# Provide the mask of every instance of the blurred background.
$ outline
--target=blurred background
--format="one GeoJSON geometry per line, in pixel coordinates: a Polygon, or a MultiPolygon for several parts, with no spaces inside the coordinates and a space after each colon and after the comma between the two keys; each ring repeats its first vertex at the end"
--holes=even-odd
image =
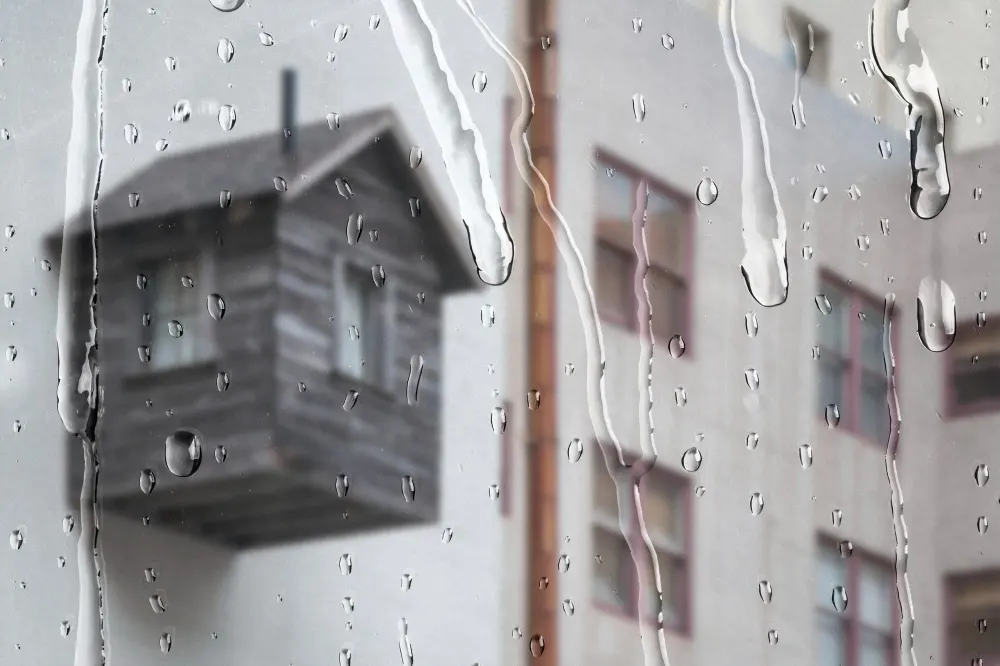
{"type": "Polygon", "coordinates": [[[1000,422],[1000,338],[993,329],[1000,129],[989,103],[997,51],[990,0],[943,4],[788,1],[408,0],[200,0],[56,4],[18,0],[0,6],[0,207],[5,229],[0,275],[6,317],[0,407],[0,527],[10,530],[10,548],[0,551],[0,661],[13,664],[506,665],[753,663],[867,666],[895,663],[1000,664],[1000,557],[994,435],[1000,422]],[[92,331],[99,390],[80,371],[92,331]],[[919,197],[948,202],[928,214],[919,197]]]}

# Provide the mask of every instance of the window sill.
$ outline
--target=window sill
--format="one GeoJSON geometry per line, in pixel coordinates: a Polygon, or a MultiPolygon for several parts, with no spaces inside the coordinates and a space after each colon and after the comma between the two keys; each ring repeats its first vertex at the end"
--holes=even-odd
{"type": "MultiPolygon", "coordinates": [[[[656,626],[656,619],[648,616],[638,620],[636,614],[631,611],[625,610],[616,606],[595,600],[592,603],[593,607],[599,614],[608,616],[619,620],[633,623],[639,621],[645,626],[656,626]]],[[[691,638],[692,634],[690,630],[689,623],[685,623],[678,625],[670,625],[664,624],[664,629],[666,633],[680,638],[691,638]]]]}
{"type": "Polygon", "coordinates": [[[198,361],[160,368],[147,367],[137,372],[132,372],[125,376],[123,383],[127,388],[141,389],[161,383],[201,376],[209,372],[217,372],[217,360],[213,357],[198,361]]]}

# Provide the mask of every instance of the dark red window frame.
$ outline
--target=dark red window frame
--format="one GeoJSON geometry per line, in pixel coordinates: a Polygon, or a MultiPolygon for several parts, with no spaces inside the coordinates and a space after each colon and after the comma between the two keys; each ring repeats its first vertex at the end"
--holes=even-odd
{"type": "MultiPolygon", "coordinates": [[[[682,581],[680,587],[680,598],[677,610],[678,622],[674,624],[664,624],[664,628],[683,636],[691,635],[693,611],[693,574],[694,562],[692,493],[689,481],[678,473],[664,467],[656,466],[645,474],[640,481],[640,493],[643,485],[649,479],[659,480],[676,489],[676,497],[683,503],[682,512],[684,545],[682,555],[682,581]]],[[[592,599],[593,606],[602,613],[633,620],[637,618],[640,592],[637,573],[630,554],[626,554],[619,564],[623,568],[618,573],[618,580],[629,580],[625,608],[592,599]]],[[[633,514],[630,519],[630,537],[636,536],[641,543],[638,516],[633,514]]],[[[603,458],[595,464],[593,473],[608,475],[603,458]]],[[[645,615],[639,619],[645,623],[656,624],[657,618],[653,615],[645,615]]],[[[602,455],[602,446],[594,443],[592,450],[598,455],[602,455]]],[[[591,532],[605,528],[592,521],[591,532]]],[[[635,457],[628,458],[630,464],[635,461],[635,457]]],[[[621,538],[621,533],[615,530],[616,537],[621,538]]],[[[612,456],[618,455],[612,451],[612,456]]]]}
{"type": "MultiPolygon", "coordinates": [[[[955,385],[955,364],[960,360],[958,356],[961,351],[961,341],[968,336],[978,335],[982,329],[977,328],[974,318],[958,323],[956,327],[956,340],[944,355],[944,381],[945,417],[950,418],[957,418],[1000,411],[1000,397],[990,400],[984,400],[966,405],[959,405],[956,400],[955,385]]],[[[1000,333],[986,329],[986,333],[996,341],[998,351],[1000,351],[1000,333]]],[[[971,362],[971,359],[964,359],[965,362],[971,362]]]]}
{"type": "MultiPolygon", "coordinates": [[[[853,553],[845,559],[847,571],[845,584],[848,594],[848,602],[846,610],[840,614],[831,608],[816,608],[814,612],[827,613],[840,619],[844,623],[846,633],[845,660],[841,666],[858,666],[860,662],[860,637],[862,626],[860,616],[861,601],[860,580],[861,569],[866,565],[870,568],[878,568],[889,574],[889,579],[894,583],[884,591],[891,598],[891,602],[887,604],[891,618],[890,631],[887,641],[888,664],[898,664],[900,656],[899,639],[900,620],[895,581],[895,568],[891,561],[852,545],[853,553]]],[[[839,554],[839,542],[825,536],[820,538],[818,548],[829,549],[835,554],[839,554]]]]}
{"type": "MultiPolygon", "coordinates": [[[[863,440],[885,446],[886,442],[863,430],[861,424],[862,385],[865,377],[877,374],[882,382],[886,382],[885,367],[878,373],[865,368],[861,356],[861,331],[862,323],[859,317],[863,305],[879,313],[884,312],[884,303],[868,292],[830,271],[824,270],[820,272],[817,295],[824,293],[824,285],[830,284],[846,297],[850,305],[849,320],[849,339],[846,357],[833,350],[825,349],[819,339],[820,363],[824,356],[837,358],[846,364],[847,368],[843,399],[845,404],[838,405],[841,411],[841,419],[838,427],[863,440]]],[[[893,326],[891,332],[895,365],[895,381],[897,389],[900,385],[899,368],[898,326],[893,326]]],[[[897,300],[891,322],[895,324],[901,320],[897,300]]],[[[883,404],[886,409],[886,420],[890,419],[884,393],[883,404]]],[[[817,414],[817,418],[822,418],[823,414],[817,414]]]]}
{"type": "MultiPolygon", "coordinates": [[[[657,265],[655,256],[651,256],[648,271],[650,277],[656,274],[669,281],[679,282],[682,302],[680,320],[671,324],[674,330],[670,335],[681,334],[689,345],[692,326],[692,284],[696,213],[693,197],[649,174],[634,165],[603,150],[598,150],[594,159],[599,172],[598,177],[606,177],[603,172],[608,167],[613,168],[617,178],[628,178],[631,182],[630,191],[635,193],[641,181],[645,181],[651,193],[657,193],[674,200],[686,210],[684,265],[679,272],[657,265]]],[[[635,253],[603,240],[595,233],[595,258],[599,249],[620,255],[628,269],[624,281],[624,292],[621,296],[623,303],[634,304],[625,308],[627,315],[623,318],[620,313],[604,310],[598,313],[603,321],[638,332],[638,309],[635,305],[634,276],[638,261],[635,253]]],[[[623,219],[631,220],[635,209],[635,200],[633,195],[626,204],[623,219]]],[[[663,339],[663,331],[658,333],[653,329],[659,343],[666,345],[669,338],[663,339]]],[[[690,360],[693,356],[690,347],[683,358],[690,360]]]]}

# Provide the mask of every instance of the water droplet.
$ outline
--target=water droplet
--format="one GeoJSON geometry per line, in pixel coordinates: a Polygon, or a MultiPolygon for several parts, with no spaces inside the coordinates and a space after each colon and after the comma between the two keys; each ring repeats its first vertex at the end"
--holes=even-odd
{"type": "Polygon", "coordinates": [[[851,199],[855,201],[859,200],[861,197],[861,193],[859,189],[856,184],[852,184],[848,190],[848,194],[851,199]]]}
{"type": "Polygon", "coordinates": [[[642,19],[637,17],[632,19],[632,28],[634,33],[639,34],[642,28],[642,19]]]}
{"type": "Polygon", "coordinates": [[[892,152],[891,146],[889,140],[880,140],[878,146],[881,157],[886,160],[891,158],[892,152]]]}
{"type": "Polygon", "coordinates": [[[166,608],[166,603],[164,598],[159,594],[154,594],[149,597],[149,602],[152,609],[156,614],[161,614],[165,612],[166,608]]]}
{"type": "Polygon", "coordinates": [[[684,355],[686,348],[686,344],[683,337],[679,334],[675,334],[669,339],[667,347],[670,356],[676,359],[684,355]]]}
{"type": "Polygon", "coordinates": [[[756,492],[751,495],[750,502],[750,508],[752,515],[758,515],[762,512],[764,505],[764,500],[760,492],[756,492]]]}
{"type": "Polygon", "coordinates": [[[327,123],[330,130],[338,130],[340,127],[340,122],[339,113],[329,112],[326,116],[327,123]]]}
{"type": "Polygon", "coordinates": [[[813,190],[812,197],[813,202],[818,204],[823,202],[827,198],[828,194],[828,189],[826,186],[820,185],[813,190]]]}
{"type": "Polygon", "coordinates": [[[764,604],[769,604],[772,599],[772,589],[770,583],[765,580],[759,581],[758,588],[759,596],[764,604]]]}
{"type": "Polygon", "coordinates": [[[225,316],[226,308],[226,304],[222,296],[216,293],[208,295],[206,304],[208,312],[213,319],[220,320],[225,316]]]}
{"type": "Polygon", "coordinates": [[[808,444],[802,444],[799,448],[799,461],[803,469],[807,469],[812,466],[813,458],[813,454],[811,446],[808,444]]]}
{"type": "Polygon", "coordinates": [[[19,529],[15,529],[10,533],[9,540],[10,546],[14,551],[18,550],[22,547],[24,539],[22,533],[19,529]]]}
{"type": "Polygon", "coordinates": [[[168,333],[171,337],[178,338],[182,337],[184,332],[183,325],[179,321],[175,320],[168,321],[167,327],[168,333]]]}
{"type": "Polygon", "coordinates": [[[6,308],[13,308],[15,301],[15,296],[10,292],[4,293],[4,304],[6,308]]]}
{"type": "Polygon", "coordinates": [[[478,93],[483,93],[487,85],[488,78],[486,73],[481,70],[475,73],[472,80],[473,89],[478,93]]]}
{"type": "Polygon", "coordinates": [[[416,405],[418,401],[420,382],[424,366],[424,358],[420,355],[412,355],[410,359],[409,372],[407,379],[406,388],[407,404],[411,406],[416,405]]]}
{"type": "Polygon", "coordinates": [[[686,405],[688,400],[686,390],[682,387],[677,387],[674,392],[675,403],[678,407],[682,407],[686,405]]]}
{"type": "Polygon", "coordinates": [[[498,500],[500,496],[500,489],[498,484],[491,484],[489,488],[489,496],[491,500],[498,500]]]}
{"type": "Polygon", "coordinates": [[[233,43],[228,38],[221,38],[218,43],[217,52],[218,56],[222,62],[229,63],[233,58],[235,51],[233,43]]]}
{"type": "Polygon", "coordinates": [[[717,185],[712,178],[705,177],[698,183],[696,190],[696,196],[698,200],[702,205],[709,206],[713,204],[717,199],[719,194],[717,185]]]}
{"type": "Polygon", "coordinates": [[[227,448],[223,445],[216,445],[214,452],[214,456],[217,464],[223,464],[227,457],[227,448]]]}
{"type": "Polygon", "coordinates": [[[220,11],[227,12],[234,11],[242,6],[245,0],[210,0],[213,7],[220,11]]]}
{"type": "Polygon", "coordinates": [[[980,535],[985,534],[988,528],[988,519],[984,516],[980,516],[977,520],[977,530],[980,535]]]}
{"type": "Polygon", "coordinates": [[[274,188],[279,192],[287,192],[287,182],[283,178],[279,177],[274,177],[273,182],[274,188]]]}
{"type": "Polygon", "coordinates": [[[140,490],[147,495],[153,492],[156,484],[156,477],[154,472],[150,469],[144,469],[140,475],[140,490]]]}
{"type": "Polygon", "coordinates": [[[537,658],[543,654],[545,646],[544,638],[540,635],[537,634],[532,636],[529,642],[529,647],[532,657],[537,658]]]}
{"type": "Polygon", "coordinates": [[[6,350],[6,357],[8,362],[12,362],[16,359],[17,355],[17,350],[15,346],[8,346],[6,350]]]}
{"type": "Polygon", "coordinates": [[[188,121],[192,114],[191,106],[189,101],[185,99],[177,101],[173,107],[170,118],[171,122],[179,122],[184,123],[188,121]]]}
{"type": "Polygon", "coordinates": [[[346,229],[348,244],[351,245],[355,245],[360,242],[360,238],[363,232],[364,224],[364,218],[362,214],[358,213],[351,213],[349,216],[346,229]]]}
{"type": "Polygon", "coordinates": [[[985,464],[979,464],[974,471],[974,477],[977,487],[983,487],[988,483],[990,476],[989,467],[985,464]]]}
{"type": "Polygon", "coordinates": [[[575,606],[573,602],[569,599],[565,599],[562,603],[562,608],[565,615],[569,616],[573,616],[575,612],[575,606]]]}
{"type": "Polygon", "coordinates": [[[60,568],[64,568],[66,563],[65,557],[61,556],[57,556],[57,567],[60,568]]]}
{"type": "Polygon", "coordinates": [[[566,454],[569,461],[573,463],[578,462],[581,458],[583,454],[584,448],[582,441],[578,438],[574,438],[568,443],[566,454]]]}
{"type": "Polygon", "coordinates": [[[258,38],[261,44],[266,47],[271,47],[274,43],[274,39],[269,33],[265,32],[259,32],[258,38]]]}
{"type": "Polygon", "coordinates": [[[414,479],[409,475],[402,476],[401,484],[402,492],[405,502],[409,503],[415,501],[415,486],[414,479]]]}
{"type": "Polygon", "coordinates": [[[759,443],[759,436],[757,432],[751,432],[747,434],[745,442],[747,450],[755,450],[759,443]]]}
{"type": "Polygon", "coordinates": [[[813,256],[813,248],[809,245],[804,245],[801,251],[801,255],[804,260],[809,261],[813,256]]]}
{"type": "Polygon", "coordinates": [[[342,575],[348,575],[352,572],[353,568],[353,561],[351,555],[345,552],[339,559],[339,568],[342,575]]]}
{"type": "Polygon", "coordinates": [[[835,404],[828,404],[825,408],[825,420],[829,428],[835,428],[839,425],[841,417],[839,407],[835,404]]]}
{"type": "Polygon", "coordinates": [[[532,389],[527,392],[526,397],[527,405],[529,410],[534,411],[538,409],[540,405],[541,396],[540,392],[534,389],[532,389]]]}
{"type": "Polygon", "coordinates": [[[142,363],[149,363],[151,356],[150,349],[148,346],[142,345],[137,348],[138,357],[142,363]]]}
{"type": "Polygon", "coordinates": [[[492,327],[495,322],[495,310],[491,305],[487,304],[481,307],[481,321],[483,326],[487,328],[492,327]]]}
{"type": "Polygon", "coordinates": [[[817,308],[823,316],[831,314],[833,307],[827,296],[824,294],[818,294],[814,300],[817,308]]]}
{"type": "Polygon", "coordinates": [[[128,144],[133,145],[137,143],[139,138],[139,132],[137,127],[134,124],[130,123],[124,126],[124,135],[125,139],[128,144]]]}
{"type": "MultiPolygon", "coordinates": [[[[854,547],[852,542],[849,540],[843,540],[838,543],[838,551],[841,558],[845,559],[850,558],[853,554],[854,547]]],[[[839,522],[835,521],[835,525],[839,526],[839,522]]]]}
{"type": "Polygon", "coordinates": [[[165,654],[170,652],[172,645],[172,635],[168,632],[164,632],[159,639],[159,643],[161,652],[165,654]]]}
{"type": "Polygon", "coordinates": [[[643,95],[637,93],[632,96],[632,108],[634,116],[637,122],[643,122],[646,114],[645,104],[643,95]]]}
{"type": "Polygon", "coordinates": [[[674,39],[668,34],[661,34],[661,44],[665,50],[672,50],[675,45],[674,39]]]}
{"type": "Polygon", "coordinates": [[[220,208],[226,209],[230,207],[232,200],[232,195],[231,191],[227,190],[222,190],[220,193],[219,202],[220,208]]]}
{"type": "Polygon", "coordinates": [[[42,259],[44,260],[41,260],[40,265],[43,271],[48,272],[52,271],[51,270],[51,263],[47,260],[42,259]]]}
{"type": "Polygon", "coordinates": [[[376,14],[370,15],[369,24],[369,29],[373,31],[378,29],[380,25],[381,19],[380,15],[376,14]]]}
{"type": "Polygon", "coordinates": [[[702,454],[697,447],[690,447],[682,454],[681,461],[681,465],[684,470],[690,472],[697,472],[700,468],[702,464],[703,458],[702,454]]]}
{"type": "Polygon", "coordinates": [[[491,413],[491,426],[494,433],[498,435],[503,434],[506,428],[507,423],[507,419],[505,411],[502,407],[494,407],[491,413]]]}
{"type": "Polygon", "coordinates": [[[757,371],[752,368],[745,369],[745,381],[748,387],[751,391],[755,391],[759,389],[760,383],[759,377],[757,371]]]}
{"type": "Polygon", "coordinates": [[[343,404],[343,409],[346,411],[350,411],[353,409],[357,402],[359,395],[358,391],[352,389],[348,391],[343,404]]]}
{"type": "Polygon", "coordinates": [[[65,515],[62,521],[62,527],[64,534],[71,534],[75,526],[75,518],[71,515],[65,515]]]}
{"type": "Polygon", "coordinates": [[[768,631],[767,636],[768,644],[773,646],[778,644],[779,638],[777,630],[772,629],[768,631]]]}
{"type": "Polygon", "coordinates": [[[987,240],[987,232],[985,231],[980,231],[977,237],[980,244],[986,244],[987,240]]]}
{"type": "Polygon", "coordinates": [[[62,621],[60,625],[60,632],[61,636],[66,637],[70,636],[71,630],[71,623],[68,621],[62,621]]]}
{"type": "Polygon", "coordinates": [[[843,612],[847,609],[848,603],[848,597],[847,590],[842,586],[837,586],[833,588],[831,596],[831,601],[834,608],[837,612],[843,612]]]}
{"type": "Polygon", "coordinates": [[[353,189],[346,179],[339,177],[335,179],[335,185],[340,196],[346,199],[351,199],[354,195],[353,189]]]}
{"type": "Polygon", "coordinates": [[[442,537],[442,542],[446,544],[451,542],[452,538],[453,540],[454,533],[452,528],[448,527],[443,530],[442,537]]]}
{"type": "Polygon", "coordinates": [[[176,59],[172,57],[167,57],[164,59],[164,63],[168,71],[176,71],[176,59]]]}
{"type": "Polygon", "coordinates": [[[843,513],[841,509],[835,509],[831,511],[831,521],[834,527],[840,527],[842,523],[843,513]]]}
{"type": "Polygon", "coordinates": [[[155,145],[155,149],[159,152],[163,152],[168,147],[168,143],[165,139],[161,138],[156,141],[155,145]]]}
{"type": "Polygon", "coordinates": [[[123,91],[126,93],[130,92],[132,87],[132,83],[130,79],[124,78],[121,83],[123,91]]]}
{"type": "Polygon", "coordinates": [[[863,251],[867,251],[870,246],[870,240],[868,236],[862,234],[857,237],[857,243],[859,250],[863,251]]]}
{"type": "Polygon", "coordinates": [[[228,131],[232,130],[236,122],[236,109],[230,105],[222,105],[219,110],[218,115],[218,120],[219,124],[224,131],[228,131]]]}
{"type": "Polygon", "coordinates": [[[182,429],[176,431],[167,437],[165,441],[165,462],[168,470],[177,477],[188,477],[194,474],[200,466],[202,457],[202,449],[200,437],[195,433],[189,430],[182,429]]]}
{"type": "Polygon", "coordinates": [[[755,312],[750,311],[745,314],[745,327],[748,337],[755,338],[759,329],[757,316],[756,316],[755,312]]]}
{"type": "Polygon", "coordinates": [[[933,352],[942,352],[948,349],[954,341],[956,330],[956,304],[955,297],[949,285],[945,281],[927,277],[923,279],[918,287],[917,308],[917,320],[918,336],[924,347],[933,352]]]}
{"type": "Polygon", "coordinates": [[[144,569],[144,579],[147,584],[151,584],[156,581],[157,577],[157,572],[153,567],[149,567],[144,569]]]}

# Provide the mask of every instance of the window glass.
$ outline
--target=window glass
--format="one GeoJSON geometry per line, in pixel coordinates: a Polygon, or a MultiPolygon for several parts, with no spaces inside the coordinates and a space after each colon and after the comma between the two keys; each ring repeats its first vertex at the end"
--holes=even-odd
{"type": "Polygon", "coordinates": [[[203,358],[207,350],[207,341],[203,332],[203,321],[204,317],[197,262],[194,258],[175,261],[163,261],[155,266],[146,288],[150,318],[148,330],[143,333],[149,337],[150,363],[155,369],[167,369],[195,362],[203,358]]]}
{"type": "Polygon", "coordinates": [[[631,560],[625,539],[614,532],[598,528],[594,532],[594,545],[595,559],[593,587],[595,599],[598,603],[624,611],[628,609],[632,592],[631,587],[631,579],[628,575],[631,560]]]}

